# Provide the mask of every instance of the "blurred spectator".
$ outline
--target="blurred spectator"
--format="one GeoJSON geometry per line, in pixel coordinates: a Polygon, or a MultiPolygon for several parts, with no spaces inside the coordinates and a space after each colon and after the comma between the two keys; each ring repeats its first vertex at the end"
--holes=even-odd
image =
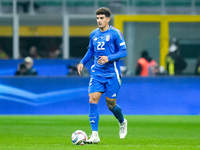
{"type": "Polygon", "coordinates": [[[57,50],[51,51],[49,53],[49,58],[53,58],[54,59],[58,58],[62,58],[61,50],[59,49],[55,49],[57,50]]]}
{"type": "Polygon", "coordinates": [[[199,58],[197,60],[195,68],[195,75],[196,75],[200,76],[200,55],[199,58]]]}
{"type": "Polygon", "coordinates": [[[72,65],[68,66],[67,65],[68,71],[67,77],[68,76],[78,76],[78,74],[77,67],[75,66],[70,66],[72,65]]]}
{"type": "Polygon", "coordinates": [[[58,44],[54,41],[52,41],[52,45],[50,46],[48,50],[49,54],[49,58],[53,58],[54,59],[58,58],[62,58],[62,44],[58,45],[60,44],[58,44]]]}
{"type": "Polygon", "coordinates": [[[145,77],[149,76],[153,76],[157,74],[159,71],[159,67],[156,62],[156,61],[151,58],[146,50],[145,50],[141,53],[141,57],[138,61],[136,67],[136,75],[139,75],[145,77]]]}
{"type": "MultiPolygon", "coordinates": [[[[24,13],[28,13],[30,10],[30,0],[18,0],[19,7],[20,5],[22,9],[22,10],[24,13]]],[[[34,2],[33,5],[33,9],[36,10],[40,7],[39,6],[38,4],[34,2]]]]}
{"type": "Polygon", "coordinates": [[[1,47],[0,48],[0,59],[9,59],[9,56],[3,51],[1,47]]]}
{"type": "Polygon", "coordinates": [[[177,42],[178,44],[177,40],[175,41],[173,43],[173,40],[169,48],[169,52],[166,57],[166,64],[167,74],[172,75],[181,75],[183,70],[186,68],[187,64],[184,58],[179,54],[178,46],[177,42]]]}
{"type": "Polygon", "coordinates": [[[41,58],[39,54],[38,53],[36,46],[31,46],[29,52],[30,57],[34,59],[38,59],[41,58]]]}
{"type": "MultiPolygon", "coordinates": [[[[78,63],[77,65],[73,66],[69,65],[71,66],[67,66],[69,71],[68,72],[67,76],[79,76],[77,68],[78,63]]],[[[85,67],[84,68],[81,73],[83,77],[89,77],[89,73],[85,67]]]]}
{"type": "Polygon", "coordinates": [[[174,39],[173,37],[170,41],[170,45],[174,44],[175,45],[177,46],[177,50],[178,50],[180,46],[179,45],[179,40],[178,39],[174,37],[174,39]]]}
{"type": "Polygon", "coordinates": [[[35,69],[33,67],[33,59],[30,57],[26,57],[24,60],[24,62],[19,64],[18,67],[18,68],[15,74],[17,76],[26,76],[27,75],[28,76],[33,75],[37,75],[37,73],[35,69]]]}

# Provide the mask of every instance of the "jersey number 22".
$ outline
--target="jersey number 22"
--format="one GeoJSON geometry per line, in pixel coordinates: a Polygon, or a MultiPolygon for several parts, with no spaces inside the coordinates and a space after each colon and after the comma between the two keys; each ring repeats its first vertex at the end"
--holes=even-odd
{"type": "Polygon", "coordinates": [[[97,48],[97,50],[105,50],[104,46],[105,44],[105,42],[96,42],[98,43],[97,48]]]}

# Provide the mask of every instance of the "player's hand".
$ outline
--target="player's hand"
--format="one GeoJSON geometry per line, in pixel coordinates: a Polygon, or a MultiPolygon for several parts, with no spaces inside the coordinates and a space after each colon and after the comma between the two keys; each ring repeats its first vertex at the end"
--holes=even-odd
{"type": "Polygon", "coordinates": [[[77,67],[78,73],[81,77],[81,72],[83,69],[84,65],[81,63],[79,63],[77,67]]]}
{"type": "Polygon", "coordinates": [[[99,61],[98,59],[98,64],[102,65],[108,62],[109,62],[108,57],[106,56],[100,56],[99,61]]]}

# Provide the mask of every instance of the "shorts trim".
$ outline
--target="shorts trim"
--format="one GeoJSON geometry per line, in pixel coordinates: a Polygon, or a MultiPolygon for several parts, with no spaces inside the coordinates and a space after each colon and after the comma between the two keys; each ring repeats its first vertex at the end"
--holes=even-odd
{"type": "Polygon", "coordinates": [[[114,60],[114,66],[117,77],[120,87],[121,85],[121,81],[120,77],[119,72],[116,66],[116,62],[114,60]]]}

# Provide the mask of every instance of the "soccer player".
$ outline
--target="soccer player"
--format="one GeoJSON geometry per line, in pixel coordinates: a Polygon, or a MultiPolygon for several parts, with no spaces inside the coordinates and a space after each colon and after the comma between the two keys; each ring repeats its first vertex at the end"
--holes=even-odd
{"type": "Polygon", "coordinates": [[[121,84],[121,74],[119,60],[127,55],[126,45],[123,37],[121,32],[117,29],[109,24],[111,12],[107,7],[102,7],[96,10],[96,15],[97,23],[99,28],[95,29],[90,35],[89,47],[87,52],[77,67],[79,75],[81,75],[81,72],[85,64],[94,56],[94,64],[91,68],[91,76],[89,84],[89,118],[92,130],[92,134],[90,138],[87,142],[91,144],[92,143],[99,143],[100,139],[98,133],[99,112],[98,109],[98,102],[102,94],[105,93],[106,95],[106,101],[107,105],[110,110],[118,120],[120,128],[119,135],[121,139],[125,138],[127,134],[127,121],[124,117],[120,106],[116,104],[116,101],[121,84]]]}

